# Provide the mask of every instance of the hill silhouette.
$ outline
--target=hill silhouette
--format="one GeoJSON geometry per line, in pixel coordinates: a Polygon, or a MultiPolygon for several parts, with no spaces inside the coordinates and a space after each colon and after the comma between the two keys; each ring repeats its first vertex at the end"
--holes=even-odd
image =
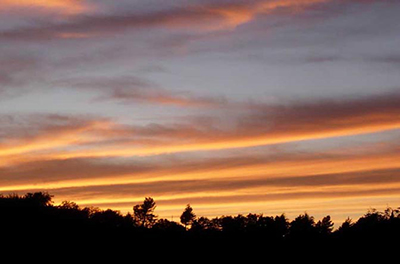
{"type": "Polygon", "coordinates": [[[101,247],[119,246],[141,248],[149,247],[155,249],[173,245],[181,249],[204,247],[211,251],[223,252],[223,248],[231,248],[230,254],[236,253],[231,249],[258,248],[268,249],[272,251],[276,249],[303,249],[325,251],[337,250],[341,252],[350,251],[356,245],[364,250],[371,249],[399,247],[398,239],[400,234],[400,209],[388,208],[384,211],[370,210],[356,221],[346,220],[334,231],[333,224],[329,215],[318,221],[306,213],[300,215],[291,221],[283,214],[276,216],[265,216],[261,214],[254,214],[231,216],[222,216],[211,219],[204,217],[197,217],[189,204],[184,210],[181,217],[181,223],[170,221],[166,219],[158,219],[154,212],[156,202],[148,196],[142,204],[134,205],[132,214],[123,215],[117,211],[85,207],[81,207],[75,203],[66,201],[57,206],[53,204],[51,195],[45,192],[36,192],[21,196],[17,195],[0,196],[0,232],[2,241],[26,241],[43,245],[65,243],[67,240],[69,245],[95,245],[101,247]]]}

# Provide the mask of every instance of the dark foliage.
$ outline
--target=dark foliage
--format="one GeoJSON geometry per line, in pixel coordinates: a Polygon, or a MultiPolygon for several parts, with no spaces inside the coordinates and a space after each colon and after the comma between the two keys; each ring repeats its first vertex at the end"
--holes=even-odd
{"type": "Polygon", "coordinates": [[[313,217],[305,213],[290,221],[283,215],[273,217],[255,214],[232,216],[224,216],[211,219],[204,217],[196,218],[192,208],[188,205],[184,211],[182,224],[164,219],[156,219],[154,212],[156,202],[151,198],[146,198],[143,204],[134,206],[134,215],[129,214],[123,215],[117,211],[92,208],[82,208],[75,203],[67,201],[58,206],[54,206],[52,202],[52,196],[47,193],[29,193],[23,196],[14,195],[0,196],[0,233],[2,240],[10,243],[18,241],[28,241],[33,245],[37,244],[49,246],[65,242],[75,245],[94,245],[110,248],[110,246],[142,248],[153,248],[170,246],[174,245],[180,249],[191,250],[208,247],[208,252],[217,251],[222,252],[230,247],[230,254],[236,253],[235,248],[259,250],[273,252],[279,249],[302,249],[302,254],[308,250],[331,251],[335,249],[344,252],[348,251],[355,245],[363,249],[385,247],[399,246],[398,239],[400,232],[400,209],[387,208],[383,213],[372,209],[355,222],[348,219],[334,231],[330,215],[316,222],[313,217]]]}
{"type": "Polygon", "coordinates": [[[183,225],[187,228],[187,226],[192,224],[196,216],[193,212],[193,208],[188,204],[180,217],[180,220],[183,225]]]}

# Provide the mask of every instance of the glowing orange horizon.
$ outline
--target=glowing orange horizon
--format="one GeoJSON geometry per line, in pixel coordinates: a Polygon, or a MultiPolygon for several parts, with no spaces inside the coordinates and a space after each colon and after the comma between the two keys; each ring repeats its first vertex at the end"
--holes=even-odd
{"type": "Polygon", "coordinates": [[[137,173],[133,173],[125,175],[111,175],[107,177],[79,179],[63,180],[56,180],[45,183],[15,184],[0,187],[0,192],[11,191],[19,191],[35,189],[52,189],[71,188],[101,186],[150,183],[161,181],[168,181],[205,180],[214,179],[216,174],[218,179],[225,179],[236,180],[245,176],[249,179],[259,179],[304,176],[334,174],[379,170],[384,169],[395,169],[400,168],[400,156],[396,153],[385,153],[373,155],[360,155],[352,157],[331,157],[326,159],[312,158],[289,161],[283,160],[265,164],[261,161],[254,164],[238,166],[217,168],[208,168],[207,164],[193,172],[180,171],[179,168],[175,169],[174,168],[166,169],[161,168],[152,172],[137,173]]]}
{"type": "Polygon", "coordinates": [[[189,142],[183,143],[178,141],[174,144],[161,145],[149,144],[141,144],[140,140],[131,142],[127,139],[123,144],[117,143],[106,146],[102,146],[102,142],[112,139],[118,138],[119,133],[134,133],[134,131],[120,131],[118,125],[114,123],[105,121],[93,121],[83,126],[71,129],[61,130],[55,133],[46,133],[35,138],[27,140],[13,140],[13,144],[0,146],[0,166],[8,166],[41,159],[45,160],[81,158],[120,157],[149,156],[164,154],[187,152],[227,150],[237,148],[245,148],[312,140],[318,140],[337,137],[341,137],[383,132],[391,130],[400,129],[400,122],[373,123],[369,123],[355,125],[351,124],[346,124],[338,128],[327,127],[318,131],[313,131],[308,127],[306,131],[294,132],[275,132],[273,131],[265,136],[259,135],[234,137],[234,136],[227,134],[226,139],[219,138],[211,139],[194,137],[192,140],[189,135],[189,142]],[[72,147],[80,147],[73,151],[72,147]],[[112,132],[115,129],[120,132],[112,132]]]}

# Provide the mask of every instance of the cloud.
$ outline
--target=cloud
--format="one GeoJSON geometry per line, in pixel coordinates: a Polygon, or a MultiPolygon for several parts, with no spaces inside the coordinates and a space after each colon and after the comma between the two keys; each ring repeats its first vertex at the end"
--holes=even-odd
{"type": "Polygon", "coordinates": [[[323,100],[316,102],[307,102],[284,105],[252,105],[248,107],[254,110],[237,112],[234,116],[229,119],[230,126],[226,128],[221,125],[221,119],[217,118],[206,127],[199,127],[194,124],[177,123],[170,125],[161,124],[129,128],[134,131],[131,144],[129,140],[116,149],[99,148],[81,152],[59,154],[59,158],[117,156],[142,156],[169,153],[216,150],[249,147],[328,138],[373,133],[400,128],[400,122],[399,117],[400,109],[398,105],[399,93],[395,92],[387,95],[373,96],[357,99],[331,100],[323,100]],[[144,144],[141,148],[140,145],[141,139],[144,144]]]}
{"type": "Polygon", "coordinates": [[[246,156],[223,159],[230,166],[226,174],[227,168],[217,166],[216,161],[210,160],[198,162],[178,162],[173,166],[163,163],[142,163],[138,162],[132,164],[111,162],[91,159],[56,161],[47,161],[22,165],[20,169],[9,171],[2,169],[1,174],[3,181],[7,174],[15,177],[14,184],[20,182],[20,185],[8,186],[1,189],[30,191],[19,187],[25,185],[35,189],[46,189],[46,184],[57,186],[48,189],[54,189],[58,192],[65,189],[91,193],[95,191],[99,193],[110,194],[114,193],[125,194],[145,195],[145,193],[138,193],[139,189],[147,193],[150,189],[155,195],[178,194],[186,193],[235,191],[254,188],[268,188],[276,190],[282,188],[289,188],[364,185],[385,185],[400,182],[398,177],[400,164],[392,164],[388,163],[399,157],[392,153],[377,155],[360,155],[349,160],[357,163],[336,172],[331,172],[330,166],[336,165],[343,161],[343,157],[326,157],[322,160],[314,153],[304,157],[298,157],[295,161],[289,153],[274,162],[263,161],[267,164],[262,163],[262,157],[258,162],[254,160],[240,164],[240,160],[245,160],[246,156]],[[368,161],[383,161],[382,156],[387,155],[385,164],[366,167],[368,161]],[[295,168],[303,168],[295,172],[290,173],[282,167],[290,163],[295,168]],[[320,165],[315,167],[313,171],[305,169],[313,162],[324,162],[320,165]],[[38,172],[42,172],[40,180],[30,177],[30,175],[40,175],[38,172]],[[240,174],[233,178],[235,168],[240,170],[240,174]],[[195,174],[205,174],[205,177],[196,179],[195,174]],[[259,168],[262,172],[254,173],[253,168],[259,168]],[[79,172],[79,168],[85,168],[85,172],[79,172]],[[211,174],[220,175],[215,179],[211,174]],[[273,173],[267,171],[271,168],[273,173]],[[194,177],[188,177],[189,173],[194,177]],[[115,179],[108,181],[104,180],[115,179]]]}
{"type": "MultiPolygon", "coordinates": [[[[276,105],[271,104],[243,103],[240,108],[231,110],[219,117],[214,113],[207,122],[197,123],[196,119],[181,119],[171,123],[163,122],[144,125],[123,125],[109,119],[99,119],[92,117],[83,121],[79,118],[64,116],[56,117],[62,120],[68,120],[59,126],[53,127],[54,118],[43,118],[41,131],[30,138],[15,138],[2,145],[0,151],[0,156],[19,155],[35,152],[37,156],[59,159],[99,157],[120,157],[147,156],[174,153],[204,151],[212,151],[270,145],[294,142],[381,132],[400,128],[400,109],[398,104],[400,97],[398,91],[387,94],[353,99],[333,100],[306,101],[276,105]]],[[[20,129],[30,131],[24,124],[20,129]]]]}
{"type": "Polygon", "coordinates": [[[400,66],[400,54],[394,54],[390,55],[382,56],[371,58],[370,57],[370,61],[384,64],[388,64],[398,66],[400,66]]]}
{"type": "MultiPolygon", "coordinates": [[[[232,182],[231,187],[240,188],[235,182],[246,178],[246,188],[258,185],[267,185],[271,187],[303,185],[323,184],[325,182],[329,185],[342,184],[361,184],[356,175],[361,172],[400,168],[398,152],[400,146],[381,147],[373,146],[374,152],[366,151],[360,151],[353,153],[347,151],[331,154],[322,154],[318,152],[301,153],[286,151],[275,154],[254,154],[239,153],[231,156],[223,152],[217,157],[203,157],[184,155],[176,155],[125,158],[93,158],[53,159],[49,156],[44,158],[39,155],[33,154],[36,159],[0,167],[0,182],[2,186],[0,191],[26,190],[40,188],[45,189],[80,188],[91,186],[100,189],[108,186],[144,184],[149,187],[153,183],[171,181],[205,181],[215,179],[228,182],[232,182]],[[347,174],[343,176],[333,176],[333,175],[347,174]]],[[[362,180],[369,184],[377,174],[372,174],[362,180]]],[[[382,183],[388,182],[393,178],[381,176],[382,183]]]]}
{"type": "Polygon", "coordinates": [[[124,103],[133,103],[137,102],[152,103],[159,105],[168,105],[186,107],[221,107],[228,100],[220,96],[220,98],[203,96],[196,96],[189,92],[171,92],[161,89],[113,89],[110,94],[102,97],[107,100],[112,99],[124,103]]]}
{"type": "MultiPolygon", "coordinates": [[[[354,173],[315,175],[292,177],[248,179],[219,179],[215,177],[213,179],[178,181],[158,181],[147,183],[99,186],[85,186],[78,188],[64,188],[49,190],[54,194],[57,202],[67,199],[76,201],[83,206],[99,206],[103,208],[120,208],[124,211],[130,211],[133,205],[142,201],[143,197],[150,196],[156,199],[163,217],[179,213],[185,204],[190,203],[195,206],[196,211],[206,209],[209,215],[213,207],[218,208],[217,215],[222,215],[225,206],[232,207],[229,212],[236,211],[243,207],[247,209],[247,213],[255,210],[263,212],[266,208],[284,210],[280,213],[291,211],[297,207],[303,213],[305,209],[309,209],[310,203],[321,205],[327,202],[331,210],[341,209],[351,202],[356,204],[358,209],[362,208],[366,209],[371,206],[369,198],[374,197],[379,201],[379,197],[394,202],[400,191],[398,177],[399,169],[393,170],[367,171],[354,173]],[[336,205],[335,201],[343,201],[336,205]]],[[[318,209],[323,212],[323,207],[318,209]]]]}
{"type": "MultiPolygon", "coordinates": [[[[398,195],[400,191],[399,187],[390,188],[378,186],[373,187],[373,183],[372,185],[362,189],[354,190],[343,188],[346,190],[324,190],[323,187],[327,187],[327,183],[322,186],[314,185],[312,189],[307,189],[302,185],[298,185],[299,189],[288,189],[286,186],[286,191],[276,192],[267,189],[263,189],[262,183],[255,187],[259,190],[257,191],[250,186],[246,187],[245,183],[241,182],[240,188],[227,188],[221,187],[222,182],[210,182],[204,181],[200,182],[161,182],[150,185],[122,186],[110,186],[110,188],[94,189],[87,188],[77,189],[63,189],[54,191],[62,197],[69,197],[74,196],[79,200],[81,205],[101,206],[103,207],[110,206],[114,207],[120,204],[132,205],[151,193],[151,196],[156,197],[157,202],[163,205],[187,204],[187,202],[211,206],[218,203],[221,208],[223,204],[237,204],[249,202],[267,203],[272,203],[275,201],[291,201],[300,199],[307,200],[329,198],[327,199],[373,196],[398,195]],[[120,193],[120,197],[115,199],[109,198],[116,193],[120,193]],[[247,194],[241,193],[241,190],[247,190],[247,194]],[[90,198],[95,196],[98,197],[98,200],[90,198]],[[320,188],[316,191],[315,187],[320,188]],[[188,192],[181,191],[188,190],[188,192]]],[[[305,186],[312,186],[309,183],[305,186]]],[[[397,181],[389,183],[399,183],[397,181]]]]}
{"type": "Polygon", "coordinates": [[[5,55],[0,57],[0,101],[4,99],[19,93],[30,84],[39,80],[38,74],[40,66],[40,61],[33,56],[15,55],[5,55]],[[34,81],[32,81],[33,76],[38,78],[34,81]]]}
{"type": "Polygon", "coordinates": [[[300,133],[299,129],[324,131],[325,129],[332,130],[339,130],[354,127],[354,128],[366,126],[377,126],[386,124],[387,122],[395,124],[399,121],[398,116],[400,109],[396,102],[400,98],[400,94],[396,89],[391,93],[353,98],[349,98],[326,100],[318,100],[307,102],[300,102],[288,103],[284,105],[269,106],[269,105],[261,106],[254,114],[253,118],[244,120],[242,126],[248,128],[258,126],[266,121],[273,122],[273,129],[279,131],[290,131],[295,128],[300,133]],[[302,128],[297,127],[302,122],[302,128]]]}
{"type": "Polygon", "coordinates": [[[60,148],[75,144],[79,144],[81,142],[90,143],[90,139],[85,134],[92,132],[94,137],[97,132],[92,131],[100,131],[109,124],[104,120],[99,119],[95,120],[88,118],[79,118],[52,114],[46,115],[33,115],[23,115],[15,116],[5,115],[0,117],[0,123],[3,123],[3,128],[0,134],[0,156],[3,157],[11,156],[38,151],[56,148],[60,148]]]}
{"type": "Polygon", "coordinates": [[[316,152],[302,153],[288,151],[270,154],[248,154],[238,152],[235,156],[220,154],[217,158],[192,155],[169,156],[123,159],[115,158],[87,158],[60,160],[41,160],[0,168],[0,193],[22,193],[45,190],[56,196],[54,200],[58,203],[64,200],[72,200],[83,206],[98,206],[104,209],[111,208],[125,212],[131,211],[133,205],[142,201],[144,197],[150,196],[156,199],[158,206],[158,214],[162,217],[180,214],[186,203],[192,203],[198,215],[217,216],[227,214],[263,212],[274,210],[287,213],[300,213],[311,209],[326,213],[325,208],[319,206],[325,204],[332,214],[336,210],[342,211],[348,206],[358,210],[374,206],[382,200],[384,204],[397,202],[400,188],[399,175],[400,166],[398,146],[389,146],[382,148],[369,145],[373,152],[369,151],[350,153],[346,151],[334,154],[316,152]],[[371,197],[375,203],[371,204],[371,197]]]}
{"type": "Polygon", "coordinates": [[[1,134],[0,153],[1,157],[0,178],[0,192],[5,193],[38,190],[47,190],[56,195],[57,202],[64,199],[73,200],[83,205],[111,206],[125,210],[144,196],[153,195],[163,207],[172,208],[191,202],[207,208],[249,202],[256,203],[285,203],[295,200],[303,200],[304,204],[315,199],[352,199],[372,196],[389,198],[398,195],[399,146],[395,143],[380,148],[371,146],[367,151],[319,152],[299,153],[288,150],[274,154],[238,152],[234,155],[228,150],[234,147],[247,147],[298,141],[382,131],[386,129],[398,129],[399,113],[399,94],[395,92],[386,95],[337,100],[308,101],[277,104],[247,103],[238,111],[230,111],[235,126],[225,127],[216,119],[206,122],[196,122],[191,119],[170,124],[130,125],[95,116],[31,115],[0,115],[1,134]],[[210,155],[211,151],[220,151],[217,158],[210,155]],[[209,151],[205,157],[197,151],[209,151]]]}
{"type": "MultiPolygon", "coordinates": [[[[185,29],[204,31],[229,30],[253,20],[257,14],[268,13],[284,8],[288,8],[298,12],[302,9],[317,3],[327,2],[327,0],[281,0],[279,1],[264,1],[209,3],[204,5],[196,4],[144,14],[140,14],[132,13],[130,14],[83,16],[76,15],[72,21],[64,23],[50,23],[46,25],[34,28],[22,28],[0,33],[0,38],[7,40],[43,40],[55,38],[65,38],[65,36],[91,36],[115,34],[130,29],[156,27],[172,29],[187,30],[185,29]]],[[[72,8],[82,8],[75,5],[77,1],[60,1],[55,2],[53,5],[58,6],[65,5],[72,8]]]]}
{"type": "Polygon", "coordinates": [[[112,206],[129,210],[145,196],[154,196],[165,212],[177,212],[190,201],[203,211],[248,210],[247,206],[274,210],[300,208],[302,213],[310,203],[321,207],[327,203],[334,209],[348,204],[372,206],[368,197],[383,204],[399,200],[399,147],[396,140],[390,141],[379,132],[389,131],[385,135],[400,132],[400,95],[394,79],[386,78],[387,68],[399,65],[397,39],[398,1],[250,0],[179,1],[159,1],[138,5],[130,1],[85,1],[63,0],[51,1],[7,1],[0,7],[1,19],[0,39],[2,43],[0,61],[0,101],[23,91],[34,91],[34,95],[7,102],[0,117],[0,192],[47,190],[56,195],[57,201],[68,199],[84,205],[112,206]],[[345,87],[360,96],[331,99],[317,98],[316,93],[305,99],[268,102],[257,99],[240,101],[226,96],[212,96],[208,89],[223,89],[233,96],[261,92],[274,96],[273,84],[285,89],[289,79],[288,92],[278,93],[293,98],[295,93],[310,85],[325,95],[332,94],[326,87],[333,87],[342,94],[345,87]],[[388,144],[383,148],[368,143],[372,136],[348,137],[370,133],[388,144]],[[248,71],[248,54],[264,63],[248,71]],[[29,109],[41,109],[45,112],[57,110],[57,114],[22,114],[29,109]],[[370,87],[381,90],[372,96],[361,96],[370,87]],[[41,103],[67,96],[60,107],[53,101],[49,105],[41,103]],[[357,151],[351,149],[359,140],[368,146],[357,151]],[[137,121],[143,112],[156,118],[137,121]],[[96,111],[96,115],[71,115],[85,111],[96,111]],[[212,83],[210,87],[199,87],[197,82],[212,83]],[[392,93],[382,93],[389,86],[396,87],[392,93]],[[94,99],[86,105],[86,97],[92,94],[94,99]],[[222,69],[231,59],[235,60],[233,65],[222,69]],[[336,152],[329,149],[338,141],[336,152]],[[242,81],[249,85],[238,89],[242,81]],[[47,89],[42,101],[41,89],[47,89]],[[308,152],[298,152],[297,145],[308,152]],[[146,69],[141,63],[154,66],[146,69]],[[181,70],[189,64],[194,68],[181,70]],[[360,83],[366,84],[362,91],[360,83]]]}
{"type": "Polygon", "coordinates": [[[106,196],[118,193],[124,196],[133,194],[138,197],[148,195],[149,189],[156,196],[179,195],[188,195],[207,192],[210,193],[239,192],[242,190],[277,188],[277,187],[286,188],[298,188],[299,190],[303,187],[319,187],[321,188],[329,186],[358,186],[362,185],[367,186],[374,186],[385,185],[395,183],[400,183],[400,179],[396,176],[400,173],[400,169],[387,169],[389,170],[366,171],[345,173],[300,176],[290,177],[280,177],[249,179],[213,179],[195,180],[173,181],[161,181],[145,183],[99,186],[74,188],[63,188],[56,191],[61,195],[66,196],[81,192],[83,196],[86,193],[95,194],[101,197],[102,195],[106,196]]]}
{"type": "Polygon", "coordinates": [[[69,15],[81,13],[88,11],[88,3],[84,0],[54,0],[50,1],[44,0],[2,0],[0,8],[0,11],[8,11],[14,9],[22,9],[38,11],[42,10],[49,11],[57,12],[65,14],[71,14],[69,15]]]}
{"type": "Polygon", "coordinates": [[[144,79],[133,76],[121,76],[119,77],[108,78],[102,77],[89,77],[77,79],[62,80],[53,82],[53,85],[67,88],[80,89],[85,89],[98,92],[100,95],[94,100],[99,101],[113,101],[126,104],[131,104],[142,103],[168,106],[187,107],[205,107],[218,108],[229,103],[227,99],[222,97],[199,96],[187,91],[172,91],[164,89],[155,84],[144,79]]]}

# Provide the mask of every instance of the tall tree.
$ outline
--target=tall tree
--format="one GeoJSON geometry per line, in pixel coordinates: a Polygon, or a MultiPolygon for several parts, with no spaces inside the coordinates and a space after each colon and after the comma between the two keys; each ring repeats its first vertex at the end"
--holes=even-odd
{"type": "Polygon", "coordinates": [[[134,206],[133,209],[134,214],[133,219],[134,217],[135,223],[139,226],[149,228],[153,226],[155,224],[157,217],[154,213],[154,211],[156,207],[156,203],[153,198],[149,197],[146,197],[143,203],[134,206]]]}
{"type": "Polygon", "coordinates": [[[321,220],[317,222],[316,227],[319,234],[323,235],[327,235],[332,233],[333,228],[334,224],[332,221],[330,216],[328,215],[321,220]]]}
{"type": "Polygon", "coordinates": [[[300,215],[291,222],[290,225],[289,231],[290,237],[295,238],[312,238],[316,233],[317,235],[314,218],[306,213],[302,214],[304,215],[300,215]]]}
{"type": "Polygon", "coordinates": [[[187,205],[185,209],[180,217],[180,220],[183,225],[185,225],[185,228],[187,228],[187,226],[192,224],[195,219],[196,215],[193,212],[193,208],[189,205],[191,204],[187,204],[187,205]]]}

